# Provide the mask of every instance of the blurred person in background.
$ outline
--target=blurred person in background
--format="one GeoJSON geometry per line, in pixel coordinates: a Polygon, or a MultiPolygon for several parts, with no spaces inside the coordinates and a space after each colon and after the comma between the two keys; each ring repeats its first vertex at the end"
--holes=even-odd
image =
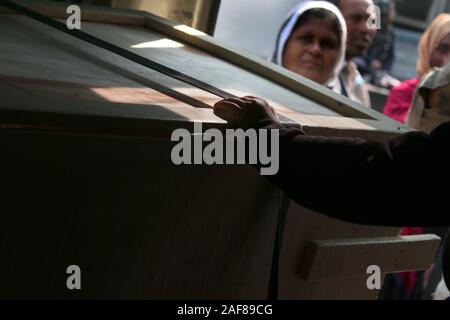
{"type": "MultiPolygon", "coordinates": [[[[429,133],[441,124],[450,120],[450,63],[447,64],[441,68],[436,68],[424,76],[415,93],[407,119],[407,124],[412,128],[429,133]]],[[[450,50],[450,41],[449,42],[449,52],[450,50]]],[[[450,35],[447,37],[450,39],[450,35]]]]}
{"type": "Polygon", "coordinates": [[[384,108],[383,113],[393,119],[402,123],[406,122],[407,115],[410,108],[414,93],[421,79],[434,67],[441,67],[447,64],[450,59],[450,14],[439,14],[434,20],[424,33],[420,41],[418,49],[419,53],[419,57],[417,63],[417,75],[414,79],[407,80],[392,89],[384,108]]]}
{"type": "Polygon", "coordinates": [[[395,40],[394,23],[396,15],[396,10],[394,0],[374,0],[374,4],[380,8],[381,20],[380,24],[381,28],[376,32],[372,46],[369,48],[366,56],[359,58],[358,66],[360,70],[368,79],[373,85],[389,88],[399,85],[401,82],[394,78],[390,74],[395,57],[395,40]]]}
{"type": "Polygon", "coordinates": [[[340,73],[340,81],[342,85],[342,94],[368,107],[372,107],[367,86],[365,80],[360,73],[354,61],[355,58],[365,56],[372,43],[377,30],[371,27],[368,22],[374,17],[369,9],[374,5],[373,0],[328,0],[339,8],[346,22],[348,34],[347,39],[346,62],[340,73]]]}

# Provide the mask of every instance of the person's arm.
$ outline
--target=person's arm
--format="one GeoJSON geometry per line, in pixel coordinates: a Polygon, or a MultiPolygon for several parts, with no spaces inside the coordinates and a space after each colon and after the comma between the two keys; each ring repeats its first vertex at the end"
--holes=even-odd
{"type": "Polygon", "coordinates": [[[431,135],[415,132],[379,142],[371,142],[361,139],[326,138],[306,136],[303,132],[297,129],[287,129],[280,127],[280,156],[279,171],[277,175],[267,177],[270,181],[281,188],[295,201],[301,205],[329,216],[351,222],[365,224],[399,226],[450,226],[450,197],[447,185],[450,180],[450,122],[433,131],[431,135]]]}
{"type": "Polygon", "coordinates": [[[301,130],[293,128],[284,128],[275,118],[271,118],[272,108],[258,100],[253,102],[233,100],[217,103],[214,112],[234,126],[272,129],[276,128],[280,130],[280,155],[279,170],[276,175],[266,177],[273,183],[282,189],[295,201],[301,205],[332,217],[356,223],[378,225],[401,226],[450,226],[450,200],[448,184],[450,180],[450,122],[438,127],[430,136],[420,132],[413,132],[379,142],[372,142],[361,139],[352,139],[306,136],[301,130]],[[265,107],[267,111],[263,117],[253,116],[256,109],[260,115],[265,107]]]}

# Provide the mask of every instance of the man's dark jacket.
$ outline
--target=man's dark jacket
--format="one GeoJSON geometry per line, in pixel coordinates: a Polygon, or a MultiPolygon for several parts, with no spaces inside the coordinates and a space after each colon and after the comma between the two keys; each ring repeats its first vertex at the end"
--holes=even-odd
{"type": "Polygon", "coordinates": [[[270,181],[281,188],[295,201],[301,205],[332,217],[355,223],[389,226],[450,226],[450,122],[441,125],[429,135],[421,132],[412,132],[380,141],[368,141],[363,139],[318,137],[307,136],[300,129],[284,127],[271,121],[264,121],[257,127],[264,128],[278,128],[280,135],[280,161],[278,174],[268,177],[270,181]]]}

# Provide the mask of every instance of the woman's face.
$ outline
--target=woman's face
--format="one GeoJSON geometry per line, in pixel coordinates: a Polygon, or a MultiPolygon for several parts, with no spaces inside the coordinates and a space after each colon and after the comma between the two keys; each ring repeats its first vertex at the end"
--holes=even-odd
{"type": "Polygon", "coordinates": [[[338,34],[333,22],[328,19],[323,19],[312,17],[302,25],[293,30],[285,45],[282,58],[282,65],[286,68],[320,84],[325,84],[331,77],[338,59],[340,43],[338,34]]]}
{"type": "Polygon", "coordinates": [[[431,67],[442,67],[449,63],[450,59],[450,34],[447,34],[441,41],[438,46],[433,52],[431,56],[431,62],[430,60],[431,67]]]}

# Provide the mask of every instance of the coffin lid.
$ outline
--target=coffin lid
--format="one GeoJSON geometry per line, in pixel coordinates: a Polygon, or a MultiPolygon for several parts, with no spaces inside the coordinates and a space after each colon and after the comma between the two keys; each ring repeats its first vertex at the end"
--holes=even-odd
{"type": "MultiPolygon", "coordinates": [[[[1,20],[0,49],[1,70],[0,76],[4,85],[0,105],[4,126],[22,126],[95,132],[147,135],[168,135],[171,129],[179,127],[192,127],[192,122],[201,121],[207,126],[225,128],[226,124],[212,113],[211,106],[221,98],[171,78],[21,15],[13,14],[7,9],[0,7],[1,20]]],[[[237,49],[228,47],[202,32],[146,12],[82,5],[82,30],[107,41],[236,95],[253,95],[269,100],[281,114],[301,124],[308,134],[343,136],[357,136],[375,139],[405,132],[409,129],[379,113],[283,68],[237,49]]],[[[46,1],[23,1],[16,1],[52,18],[64,19],[68,16],[65,5],[46,1]]]]}

